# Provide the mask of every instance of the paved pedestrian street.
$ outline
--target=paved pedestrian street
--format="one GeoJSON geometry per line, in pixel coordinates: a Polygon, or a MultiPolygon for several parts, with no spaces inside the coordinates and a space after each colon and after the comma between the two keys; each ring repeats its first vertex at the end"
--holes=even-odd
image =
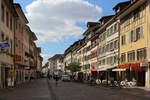
{"type": "Polygon", "coordinates": [[[31,82],[25,83],[16,87],[17,88],[11,89],[0,89],[0,100],[51,100],[50,93],[48,87],[48,85],[46,79],[41,79],[37,80],[32,80],[31,82]]]}
{"type": "Polygon", "coordinates": [[[123,89],[107,87],[97,86],[90,86],[86,84],[73,82],[63,82],[59,81],[57,86],[55,85],[55,81],[53,80],[44,79],[40,79],[38,80],[34,80],[30,82],[20,85],[13,89],[0,89],[0,100],[150,100],[150,91],[147,91],[143,89],[137,88],[123,88],[123,89]]]}
{"type": "Polygon", "coordinates": [[[90,86],[86,84],[80,83],[64,82],[59,82],[58,86],[56,88],[54,81],[50,81],[50,84],[55,95],[54,98],[54,100],[150,100],[150,91],[146,91],[146,90],[135,88],[137,89],[131,88],[133,89],[125,88],[121,89],[117,88],[104,87],[100,86],[90,86]]]}

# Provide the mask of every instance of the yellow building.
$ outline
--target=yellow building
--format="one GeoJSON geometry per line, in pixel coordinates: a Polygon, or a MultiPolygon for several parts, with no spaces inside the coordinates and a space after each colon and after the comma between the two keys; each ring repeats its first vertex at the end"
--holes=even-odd
{"type": "Polygon", "coordinates": [[[149,14],[150,8],[149,9],[150,3],[149,5],[149,0],[131,0],[131,2],[124,10],[119,13],[118,14],[118,18],[120,21],[120,66],[117,68],[126,69],[126,72],[122,72],[121,79],[124,80],[132,81],[134,78],[137,82],[137,85],[145,86],[150,87],[150,75],[148,63],[150,59],[149,56],[149,18],[150,18],[149,14]]]}

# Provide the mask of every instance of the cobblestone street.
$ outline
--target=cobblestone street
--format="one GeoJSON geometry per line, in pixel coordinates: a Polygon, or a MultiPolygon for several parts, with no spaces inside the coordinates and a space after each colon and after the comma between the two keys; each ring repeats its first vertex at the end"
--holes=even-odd
{"type": "Polygon", "coordinates": [[[68,82],[63,82],[59,81],[58,84],[58,86],[55,85],[55,81],[54,80],[40,79],[41,80],[37,80],[26,83],[22,85],[20,85],[14,89],[0,89],[0,100],[40,100],[150,100],[150,91],[148,91],[141,89],[137,88],[125,89],[114,88],[98,86],[88,86],[87,84],[68,82]]]}

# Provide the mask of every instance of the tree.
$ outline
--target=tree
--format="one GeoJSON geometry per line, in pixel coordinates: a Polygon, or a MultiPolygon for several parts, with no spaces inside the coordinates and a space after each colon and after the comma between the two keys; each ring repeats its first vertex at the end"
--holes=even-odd
{"type": "Polygon", "coordinates": [[[71,72],[73,76],[73,73],[81,70],[81,68],[80,64],[76,62],[74,62],[70,63],[67,67],[67,69],[71,71],[71,72]]]}

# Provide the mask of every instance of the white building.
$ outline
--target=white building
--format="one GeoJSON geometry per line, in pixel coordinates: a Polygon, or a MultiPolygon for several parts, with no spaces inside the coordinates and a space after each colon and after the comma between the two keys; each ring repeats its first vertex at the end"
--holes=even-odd
{"type": "Polygon", "coordinates": [[[49,63],[48,69],[49,67],[49,72],[51,75],[55,75],[53,74],[57,73],[61,74],[65,72],[65,68],[63,67],[65,67],[63,61],[63,55],[61,54],[57,54],[52,57],[48,59],[49,63]]]}

